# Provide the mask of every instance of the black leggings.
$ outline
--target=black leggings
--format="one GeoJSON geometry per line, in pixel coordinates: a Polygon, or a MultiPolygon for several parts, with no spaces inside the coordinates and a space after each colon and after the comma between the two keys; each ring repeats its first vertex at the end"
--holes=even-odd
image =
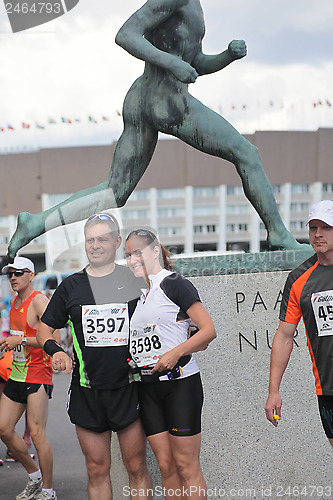
{"type": "Polygon", "coordinates": [[[201,414],[203,403],[203,390],[201,381],[200,372],[188,377],[167,381],[147,382],[138,382],[138,386],[140,406],[140,414],[146,435],[151,436],[166,431],[175,436],[190,436],[195,435],[201,432],[201,414]]]}

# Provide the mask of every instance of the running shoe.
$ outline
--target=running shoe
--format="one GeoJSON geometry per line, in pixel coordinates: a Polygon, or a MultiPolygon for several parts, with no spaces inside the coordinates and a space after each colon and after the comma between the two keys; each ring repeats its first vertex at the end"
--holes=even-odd
{"type": "Polygon", "coordinates": [[[47,491],[43,490],[37,494],[38,495],[33,498],[36,500],[57,500],[57,497],[55,492],[53,489],[53,493],[51,496],[47,491]]]}
{"type": "Polygon", "coordinates": [[[42,490],[42,478],[39,478],[41,479],[35,481],[29,478],[29,479],[25,488],[21,493],[16,496],[16,500],[28,500],[35,499],[37,494],[42,490]]]}
{"type": "MultiPolygon", "coordinates": [[[[9,449],[7,447],[5,461],[8,462],[18,462],[18,461],[13,455],[9,449]]],[[[35,459],[35,454],[31,453],[30,454],[31,458],[34,459],[35,459]]]]}
{"type": "Polygon", "coordinates": [[[17,462],[17,461],[14,457],[9,449],[7,447],[5,461],[8,462],[17,462]]]}

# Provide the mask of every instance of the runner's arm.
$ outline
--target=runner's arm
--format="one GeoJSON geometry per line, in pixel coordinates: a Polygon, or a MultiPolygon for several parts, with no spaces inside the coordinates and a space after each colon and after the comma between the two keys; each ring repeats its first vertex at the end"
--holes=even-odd
{"type": "Polygon", "coordinates": [[[266,418],[275,426],[277,426],[277,421],[273,419],[275,412],[281,419],[281,413],[282,399],[279,393],[279,390],[283,375],[288,364],[293,347],[293,340],[297,325],[298,324],[289,323],[284,321],[280,321],[279,326],[274,337],[272,346],[270,368],[269,393],[265,406],[266,418]]]}
{"type": "Polygon", "coordinates": [[[55,370],[60,371],[66,371],[66,373],[70,373],[72,369],[72,361],[71,359],[56,341],[54,337],[54,332],[58,331],[49,326],[42,322],[40,322],[36,337],[39,344],[47,353],[51,355],[52,362],[52,366],[55,370]],[[46,341],[48,343],[45,350],[46,341]]]}
{"type": "Polygon", "coordinates": [[[208,344],[216,337],[216,333],[214,325],[208,312],[200,301],[195,301],[186,312],[191,319],[199,327],[199,331],[196,334],[189,338],[184,342],[164,354],[152,370],[151,373],[158,371],[163,371],[167,369],[172,369],[179,359],[183,356],[206,349],[208,344]]]}

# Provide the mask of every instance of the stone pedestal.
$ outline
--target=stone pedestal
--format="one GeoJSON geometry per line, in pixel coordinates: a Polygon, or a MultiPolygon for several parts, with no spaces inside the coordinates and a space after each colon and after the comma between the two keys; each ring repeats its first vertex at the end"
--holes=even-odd
{"type": "Polygon", "coordinates": [[[209,491],[209,498],[259,499],[264,498],[332,498],[332,450],[322,428],[318,410],[313,377],[303,324],[298,329],[290,362],[284,376],[281,388],[281,395],[283,399],[282,418],[276,429],[266,419],[264,409],[267,393],[271,345],[278,323],[278,316],[282,290],[288,272],[276,272],[191,278],[214,321],[218,336],[206,351],[195,355],[201,370],[205,394],[203,418],[201,463],[209,491]]]}

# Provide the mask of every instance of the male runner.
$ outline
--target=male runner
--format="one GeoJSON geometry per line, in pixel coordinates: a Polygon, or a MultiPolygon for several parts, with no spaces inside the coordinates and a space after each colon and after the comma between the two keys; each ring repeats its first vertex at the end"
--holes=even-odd
{"type": "Polygon", "coordinates": [[[261,158],[256,147],[239,134],[224,118],[201,103],[188,92],[188,84],[194,83],[199,76],[219,71],[234,61],[243,58],[247,51],[245,42],[241,40],[232,40],[225,51],[215,55],[207,55],[202,52],[202,40],[206,31],[200,0],[148,0],[137,12],[133,14],[116,35],[116,43],[133,55],[146,62],[143,75],[135,81],[126,95],[123,108],[124,130],[116,146],[109,176],[106,181],[94,187],[80,191],[58,205],[38,214],[23,213],[19,214],[17,229],[9,244],[8,255],[12,259],[18,250],[34,238],[50,229],[84,219],[97,210],[101,211],[109,208],[123,206],[148,167],[156,146],[159,131],[174,136],[201,151],[232,162],[241,178],[245,194],[265,224],[270,244],[287,248],[297,248],[301,246],[286,229],[280,217],[270,184],[262,166],[261,158]]]}
{"type": "Polygon", "coordinates": [[[298,323],[303,316],[310,354],[312,359],[316,390],[321,418],[323,427],[331,445],[333,446],[333,424],[332,420],[333,408],[333,368],[332,364],[333,348],[333,201],[324,200],[315,204],[311,207],[308,219],[310,243],[316,253],[289,274],[284,289],[280,313],[280,323],[273,340],[270,371],[269,394],[265,407],[267,419],[276,426],[281,416],[282,399],[279,393],[279,387],[290,357],[293,346],[293,337],[298,323]],[[279,419],[274,418],[275,412],[279,419]]]}
{"type": "Polygon", "coordinates": [[[66,278],[57,288],[42,318],[42,323],[37,336],[39,342],[52,357],[53,367],[57,370],[65,370],[70,373],[72,365],[71,360],[52,338],[52,333],[55,328],[63,328],[70,318],[73,325],[73,341],[75,361],[68,406],[68,411],[71,422],[75,424],[78,438],[86,460],[88,476],[88,495],[90,500],[112,500],[112,487],[110,477],[111,458],[110,453],[111,431],[117,432],[124,464],[128,472],[131,491],[142,491],[141,499],[151,498],[151,480],[146,466],[145,447],[146,440],[138,416],[138,402],[135,384],[129,383],[128,348],[129,321],[128,317],[127,302],[141,294],[141,283],[128,268],[116,265],[114,261],[116,252],[121,243],[119,224],[113,216],[106,214],[96,214],[89,218],[85,225],[85,248],[89,264],[87,268],[66,278]]]}
{"type": "Polygon", "coordinates": [[[6,351],[13,350],[13,359],[11,375],[5,386],[0,402],[0,437],[29,474],[29,480],[24,490],[16,496],[16,500],[38,499],[43,500],[51,499],[56,500],[57,496],[52,487],[52,479],[53,457],[51,448],[45,432],[48,412],[48,403],[52,393],[52,369],[50,357],[41,349],[36,339],[36,332],[42,315],[47,305],[48,300],[45,295],[38,291],[34,290],[31,283],[35,272],[33,262],[23,257],[16,257],[13,263],[3,267],[2,272],[7,274],[12,288],[17,294],[11,305],[10,314],[10,336],[0,342],[0,349],[6,351]],[[14,429],[25,409],[31,437],[37,451],[40,469],[35,464],[24,441],[14,429]]]}

